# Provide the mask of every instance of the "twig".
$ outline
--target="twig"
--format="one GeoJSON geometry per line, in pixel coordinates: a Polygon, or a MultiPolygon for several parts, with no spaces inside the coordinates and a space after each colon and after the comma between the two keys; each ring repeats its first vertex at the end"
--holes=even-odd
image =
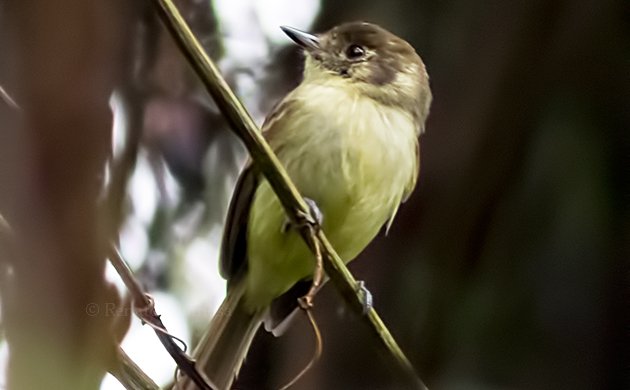
{"type": "Polygon", "coordinates": [[[306,314],[315,336],[316,347],[314,355],[305,367],[288,383],[280,388],[280,390],[287,390],[298,382],[312,367],[319,359],[321,356],[323,348],[322,336],[316,321],[315,320],[311,310],[310,309],[304,309],[304,313],[306,314]]]}
{"type": "Polygon", "coordinates": [[[307,294],[298,300],[301,309],[307,311],[313,307],[313,303],[314,297],[322,283],[324,277],[323,258],[320,244],[317,240],[316,233],[318,227],[310,225],[307,240],[308,245],[312,248],[316,261],[315,268],[311,285],[307,294]]]}
{"type": "Polygon", "coordinates": [[[118,357],[117,361],[118,365],[116,368],[112,368],[109,372],[128,390],[160,390],[160,388],[124,351],[119,346],[118,351],[118,357]]]}
{"type": "Polygon", "coordinates": [[[140,318],[154,329],[158,338],[175,361],[179,369],[191,379],[200,389],[207,390],[212,390],[216,386],[212,386],[204,376],[197,370],[194,362],[175,342],[175,340],[182,341],[169,334],[155,310],[153,300],[143,289],[122,257],[119,251],[112,245],[110,256],[110,261],[119,274],[130,293],[133,299],[134,310],[136,314],[140,318]]]}
{"type": "Polygon", "coordinates": [[[315,255],[316,263],[312,282],[308,292],[297,300],[300,308],[306,315],[313,330],[316,340],[316,347],[314,355],[308,363],[290,382],[283,386],[280,390],[287,390],[298,382],[312,367],[321,357],[322,349],[322,340],[321,333],[312,312],[314,297],[322,283],[324,277],[323,260],[320,246],[316,238],[315,233],[319,226],[313,225],[309,225],[308,243],[313,249],[315,255]]]}
{"type": "MultiPolygon", "coordinates": [[[[246,146],[256,167],[262,172],[278,197],[288,216],[296,226],[306,226],[311,212],[279,161],[246,110],[236,97],[220,74],[216,66],[206,54],[171,0],[151,0],[160,16],[176,42],[225,117],[233,130],[246,146]]],[[[358,313],[363,314],[363,302],[358,293],[359,285],[326,238],[322,231],[318,230],[315,236],[322,250],[324,268],[337,288],[350,306],[358,313]]],[[[426,387],[374,309],[370,308],[365,317],[372,330],[372,334],[377,338],[407,375],[413,380],[417,388],[426,389],[426,387]]],[[[315,249],[309,242],[310,228],[301,229],[302,235],[313,251],[315,249]]]]}

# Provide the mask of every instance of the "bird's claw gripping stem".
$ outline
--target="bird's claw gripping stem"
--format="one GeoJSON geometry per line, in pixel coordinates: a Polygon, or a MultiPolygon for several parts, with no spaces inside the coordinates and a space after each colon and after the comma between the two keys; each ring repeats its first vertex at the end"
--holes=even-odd
{"type": "Polygon", "coordinates": [[[362,304],[363,310],[363,315],[367,315],[370,310],[372,309],[373,305],[373,299],[372,295],[365,285],[364,281],[358,280],[356,288],[360,298],[362,304]]]}
{"type": "Polygon", "coordinates": [[[299,229],[305,226],[321,226],[324,218],[323,214],[315,202],[311,199],[305,197],[304,199],[308,206],[310,212],[306,213],[301,211],[298,212],[299,220],[297,224],[295,224],[288,220],[285,221],[282,227],[281,231],[285,233],[291,228],[297,228],[299,229]]]}

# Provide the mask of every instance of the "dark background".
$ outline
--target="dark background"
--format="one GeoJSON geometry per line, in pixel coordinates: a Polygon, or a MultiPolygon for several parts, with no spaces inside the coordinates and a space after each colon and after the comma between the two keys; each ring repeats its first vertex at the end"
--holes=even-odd
{"type": "MultiPolygon", "coordinates": [[[[350,19],[375,21],[411,41],[423,58],[430,74],[434,100],[426,132],[422,139],[422,165],[419,186],[409,202],[403,206],[388,237],[380,236],[351,268],[358,278],[365,280],[374,295],[377,308],[430,387],[456,389],[618,389],[628,387],[628,279],[627,254],[629,240],[628,187],[630,125],[629,62],[630,58],[626,8],[614,1],[500,1],[478,2],[445,1],[324,2],[314,30],[320,31],[350,19]]],[[[324,357],[303,388],[396,388],[396,370],[387,371],[363,325],[350,315],[338,316],[339,298],[330,287],[319,298],[317,311],[324,331],[324,357]]],[[[259,337],[272,352],[270,357],[261,347],[257,353],[272,364],[249,359],[242,383],[253,383],[269,369],[285,380],[307,360],[295,352],[294,343],[301,342],[307,350],[313,343],[304,324],[276,347],[270,337],[259,337]],[[278,358],[292,369],[277,369],[278,358]]]]}
{"type": "MultiPolygon", "coordinates": [[[[318,33],[344,21],[365,20],[377,23],[411,42],[427,65],[434,97],[426,132],[421,139],[422,166],[418,188],[400,211],[388,236],[380,235],[350,268],[358,279],[364,280],[375,298],[373,304],[430,389],[621,389],[630,387],[628,353],[630,222],[630,40],[628,3],[614,0],[531,1],[323,1],[312,30],[318,33]]],[[[147,229],[151,248],[170,257],[175,240],[169,232],[175,222],[181,222],[194,205],[203,204],[202,218],[190,224],[187,241],[221,223],[229,190],[245,154],[201,90],[199,84],[147,4],[115,1],[76,15],[60,7],[49,13],[37,12],[30,6],[10,1],[0,3],[3,26],[0,83],[28,107],[64,107],[63,99],[102,108],[111,89],[117,88],[128,113],[128,142],[148,151],[158,188],[163,182],[163,160],[183,193],[174,208],[161,207],[147,229]],[[62,34],[72,26],[93,33],[68,46],[67,40],[41,39],[43,33],[62,34]],[[59,88],[51,88],[48,81],[57,77],[59,88]],[[87,93],[102,89],[100,100],[87,93]],[[73,58],[59,65],[56,56],[73,58]],[[50,26],[41,21],[58,17],[50,26]],[[70,80],[57,76],[65,70],[70,80]]],[[[333,286],[327,286],[317,298],[315,313],[324,335],[324,353],[318,365],[294,387],[300,389],[406,389],[400,373],[379,350],[360,319],[346,311],[333,286]]],[[[278,339],[260,332],[236,386],[240,389],[273,389],[289,381],[310,359],[315,343],[305,320],[300,318],[286,336],[278,339]]],[[[1,133],[0,212],[28,227],[30,204],[20,196],[33,182],[53,180],[36,174],[28,180],[16,173],[42,150],[36,134],[25,141],[18,135],[21,121],[4,105],[0,105],[1,133]],[[18,140],[24,153],[15,153],[18,140]]],[[[271,50],[269,64],[222,68],[238,95],[240,74],[252,75],[258,94],[245,100],[249,109],[264,115],[300,78],[301,57],[292,45],[271,50]]],[[[181,1],[179,5],[213,59],[226,59],[219,17],[208,2],[181,1]]],[[[178,262],[147,257],[137,272],[151,289],[175,291],[178,262]]],[[[42,155],[55,161],[75,144],[51,131],[44,145],[61,145],[42,155]]],[[[115,231],[130,210],[122,190],[108,226],[115,231]]],[[[90,140],[91,119],[75,123],[79,133],[90,140]]],[[[136,149],[131,147],[123,166],[133,170],[136,149]]],[[[82,205],[73,201],[59,214],[69,215],[82,205]]],[[[104,115],[102,137],[109,139],[110,120],[104,115]]],[[[93,157],[78,153],[70,165],[93,157]]],[[[53,177],[66,186],[70,180],[62,174],[53,177]]],[[[45,111],[34,109],[36,114],[49,119],[45,111]]],[[[191,325],[197,335],[203,325],[191,325]]],[[[65,235],[72,247],[72,233],[65,235]]]]}

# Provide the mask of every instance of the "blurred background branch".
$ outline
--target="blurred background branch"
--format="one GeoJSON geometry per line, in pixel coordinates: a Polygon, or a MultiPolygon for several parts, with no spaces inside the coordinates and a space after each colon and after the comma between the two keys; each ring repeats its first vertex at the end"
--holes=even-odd
{"type": "Polygon", "coordinates": [[[10,260],[11,274],[2,299],[3,323],[11,353],[8,365],[7,387],[19,389],[46,388],[50,389],[95,388],[101,381],[107,365],[114,357],[115,336],[113,319],[86,315],[88,304],[103,305],[107,302],[116,302],[117,297],[104,278],[105,260],[100,234],[102,227],[96,205],[97,196],[103,185],[102,170],[110,151],[112,122],[107,103],[112,89],[118,80],[122,40],[125,28],[124,10],[119,2],[88,4],[81,1],[67,1],[53,4],[45,1],[30,3],[6,2],[8,31],[14,49],[10,59],[15,66],[14,93],[22,108],[23,120],[15,124],[17,131],[3,130],[6,143],[16,151],[4,154],[3,174],[9,169],[15,170],[11,175],[2,177],[2,210],[15,231],[15,252],[10,260]]]}

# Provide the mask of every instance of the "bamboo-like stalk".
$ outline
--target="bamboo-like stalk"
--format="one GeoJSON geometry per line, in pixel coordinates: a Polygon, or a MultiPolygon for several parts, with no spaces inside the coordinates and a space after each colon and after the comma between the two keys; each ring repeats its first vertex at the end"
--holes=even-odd
{"type": "Polygon", "coordinates": [[[118,352],[117,367],[108,371],[128,390],[160,390],[160,388],[119,346],[118,352]]]}
{"type": "MultiPolygon", "coordinates": [[[[248,113],[222,77],[216,66],[204,51],[171,0],[152,0],[162,20],[174,39],[225,117],[233,130],[245,145],[256,167],[266,178],[275,192],[289,217],[297,226],[304,225],[305,220],[310,213],[308,206],[291,181],[287,173],[248,113]]],[[[405,374],[409,376],[419,389],[427,388],[417,375],[412,365],[400,348],[376,311],[372,307],[364,314],[364,303],[359,291],[361,286],[349,271],[321,230],[317,229],[316,238],[322,251],[324,269],[337,289],[351,307],[365,319],[371,329],[372,333],[402,369],[405,374]]],[[[301,232],[309,247],[314,250],[307,228],[301,232]]]]}

